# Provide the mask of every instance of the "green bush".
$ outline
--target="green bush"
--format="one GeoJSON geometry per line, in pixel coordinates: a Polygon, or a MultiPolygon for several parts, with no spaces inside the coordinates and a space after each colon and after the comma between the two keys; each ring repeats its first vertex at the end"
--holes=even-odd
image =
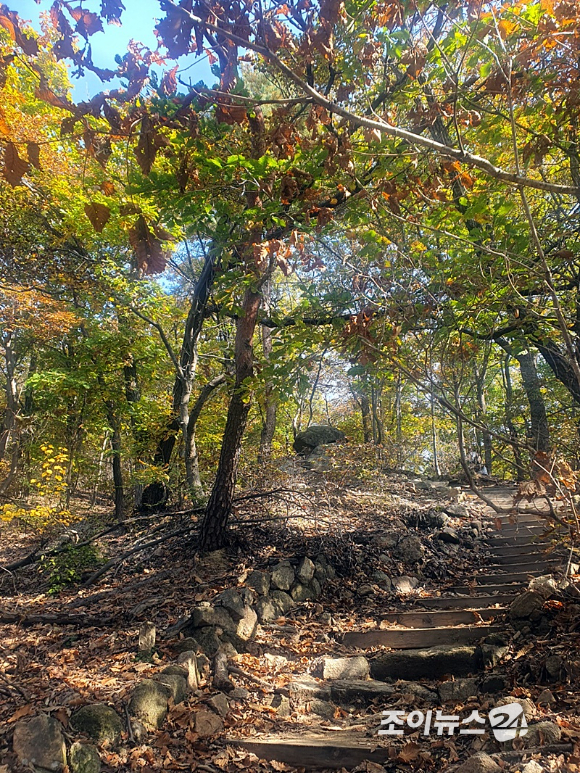
{"type": "Polygon", "coordinates": [[[86,545],[78,547],[73,544],[66,546],[64,551],[54,556],[44,558],[41,562],[41,570],[48,575],[49,589],[50,594],[57,594],[66,587],[81,580],[84,572],[89,569],[94,569],[102,561],[96,546],[86,545]]]}

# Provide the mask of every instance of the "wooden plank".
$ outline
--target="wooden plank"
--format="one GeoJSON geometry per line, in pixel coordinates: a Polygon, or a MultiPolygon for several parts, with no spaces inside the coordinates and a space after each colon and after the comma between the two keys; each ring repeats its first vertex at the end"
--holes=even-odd
{"type": "Polygon", "coordinates": [[[505,607],[495,608],[479,608],[467,611],[462,609],[454,610],[412,611],[386,614],[380,617],[381,621],[411,628],[423,628],[473,624],[480,618],[484,620],[489,620],[505,611],[505,607]]]}
{"type": "Polygon", "coordinates": [[[489,588],[484,589],[488,592],[488,595],[478,595],[427,597],[416,599],[416,605],[425,607],[429,609],[479,609],[483,607],[493,607],[496,605],[501,605],[510,604],[519,590],[518,586],[513,586],[513,590],[508,591],[507,593],[490,595],[489,588]]]}
{"type": "Polygon", "coordinates": [[[536,570],[517,572],[496,572],[484,575],[485,574],[479,574],[474,576],[478,585],[494,585],[500,583],[520,582],[525,583],[534,576],[539,576],[542,574],[542,570],[536,570]]]}
{"type": "Polygon", "coordinates": [[[488,635],[505,632],[505,626],[493,625],[415,629],[411,628],[397,629],[378,629],[369,631],[355,632],[350,631],[343,634],[341,643],[345,646],[363,649],[380,646],[398,650],[430,648],[443,645],[468,644],[477,642],[488,635]]]}
{"type": "Polygon", "coordinates": [[[504,545],[501,544],[489,546],[493,556],[512,556],[541,553],[548,548],[551,547],[549,543],[535,543],[519,545],[508,543],[504,545]]]}
{"type": "Polygon", "coordinates": [[[529,554],[522,554],[514,556],[510,554],[502,556],[492,556],[494,563],[490,564],[490,568],[499,571],[504,571],[508,570],[517,571],[524,571],[528,568],[535,568],[547,570],[561,565],[564,559],[558,556],[549,561],[544,553],[533,553],[529,554]]]}
{"type": "MultiPolygon", "coordinates": [[[[315,737],[305,734],[297,738],[267,737],[248,739],[225,738],[225,743],[232,745],[236,745],[253,754],[262,760],[282,762],[295,767],[310,770],[329,768],[336,769],[356,767],[366,761],[382,764],[390,759],[389,745],[380,746],[381,736],[376,736],[370,743],[359,742],[360,734],[349,740],[342,734],[334,733],[326,737],[315,737]]],[[[377,719],[377,731],[380,723],[377,719]]]]}
{"type": "Polygon", "coordinates": [[[473,598],[477,598],[476,593],[479,592],[503,594],[512,592],[515,594],[521,593],[523,588],[527,586],[527,581],[523,582],[491,585],[481,585],[473,587],[465,585],[458,585],[445,589],[449,592],[468,595],[473,595],[473,598]]]}

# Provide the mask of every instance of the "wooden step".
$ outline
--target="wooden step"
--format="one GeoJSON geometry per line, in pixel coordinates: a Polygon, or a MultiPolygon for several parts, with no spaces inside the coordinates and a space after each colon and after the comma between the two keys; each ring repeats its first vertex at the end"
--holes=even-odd
{"type": "Polygon", "coordinates": [[[424,628],[472,624],[481,620],[490,620],[506,611],[504,607],[480,608],[470,610],[430,611],[414,611],[391,613],[381,616],[380,621],[410,628],[424,628]]]}
{"type": "Polygon", "coordinates": [[[520,590],[519,586],[513,586],[513,590],[511,589],[506,593],[491,595],[488,587],[484,589],[489,595],[475,595],[428,597],[423,597],[415,600],[417,606],[421,606],[430,609],[440,609],[444,610],[455,609],[469,610],[478,609],[485,607],[492,608],[497,608],[496,605],[503,606],[512,602],[514,597],[520,590]]]}
{"type": "Polygon", "coordinates": [[[555,556],[550,560],[546,553],[536,552],[537,553],[522,554],[516,555],[510,554],[497,556],[495,555],[489,558],[495,563],[490,564],[490,568],[503,569],[510,568],[515,571],[522,567],[522,569],[529,566],[534,566],[543,568],[547,570],[552,567],[560,565],[564,559],[560,556],[555,556]]]}
{"type": "Polygon", "coordinates": [[[495,585],[499,583],[507,583],[516,582],[527,583],[532,576],[540,576],[543,572],[540,570],[533,570],[535,571],[512,572],[496,572],[488,574],[480,574],[474,575],[478,585],[495,585]]]}
{"type": "Polygon", "coordinates": [[[367,761],[380,764],[390,761],[390,742],[388,736],[380,736],[376,735],[381,721],[378,720],[372,739],[365,740],[361,733],[344,733],[334,732],[326,736],[310,734],[303,730],[299,736],[262,736],[258,738],[240,739],[230,737],[225,739],[226,744],[236,745],[264,760],[281,762],[305,770],[353,768],[367,761]]]}
{"type": "Polygon", "coordinates": [[[516,594],[522,592],[522,588],[526,587],[528,583],[526,582],[474,586],[474,587],[466,585],[457,585],[446,589],[448,592],[471,596],[475,599],[477,593],[487,592],[501,594],[514,592],[516,594]]]}
{"type": "Polygon", "coordinates": [[[368,649],[374,647],[384,647],[399,650],[404,650],[435,647],[443,645],[460,644],[469,644],[477,642],[491,634],[501,633],[505,632],[505,627],[496,625],[473,625],[462,627],[379,629],[360,632],[350,631],[343,634],[341,642],[344,646],[362,649],[368,649]]]}
{"type": "Polygon", "coordinates": [[[501,544],[490,546],[490,550],[492,557],[501,556],[508,556],[510,557],[535,554],[539,552],[543,552],[547,549],[551,547],[550,543],[546,543],[534,542],[530,544],[517,545],[508,543],[506,545],[501,544]]]}

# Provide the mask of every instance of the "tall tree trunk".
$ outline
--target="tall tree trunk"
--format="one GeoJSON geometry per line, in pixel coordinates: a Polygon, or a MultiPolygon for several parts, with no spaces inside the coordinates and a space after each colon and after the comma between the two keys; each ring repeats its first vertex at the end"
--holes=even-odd
{"type": "Polygon", "coordinates": [[[520,482],[526,479],[527,475],[525,466],[523,462],[517,430],[513,421],[513,389],[511,380],[510,365],[511,356],[508,352],[503,362],[503,370],[505,393],[505,405],[504,409],[505,417],[505,421],[509,436],[512,442],[512,447],[516,471],[517,481],[520,482]]]}
{"type": "Polygon", "coordinates": [[[186,477],[187,483],[194,497],[203,495],[203,488],[200,476],[199,467],[199,463],[195,439],[196,425],[202,410],[207,401],[226,380],[225,374],[220,374],[203,386],[191,410],[188,419],[185,446],[185,461],[186,477]]]}
{"type": "Polygon", "coordinates": [[[371,402],[372,416],[373,440],[376,445],[382,445],[384,437],[381,417],[380,412],[380,393],[374,384],[371,388],[371,402]]]}
{"type": "Polygon", "coordinates": [[[435,401],[433,393],[431,391],[430,398],[431,428],[432,442],[433,465],[435,477],[439,477],[441,473],[439,461],[438,440],[436,423],[435,408],[435,401]]]}
{"type": "MultiPolygon", "coordinates": [[[[264,415],[258,455],[258,464],[260,467],[269,461],[272,453],[272,443],[276,429],[277,415],[277,401],[272,383],[268,382],[265,387],[264,404],[264,415]]],[[[272,333],[270,328],[263,324],[262,329],[262,345],[264,358],[267,364],[270,362],[272,353],[272,333]]],[[[264,295],[263,305],[266,313],[270,314],[270,304],[272,284],[270,280],[264,284],[263,297],[264,295]]]]}
{"type": "Polygon", "coordinates": [[[5,358],[6,380],[5,390],[6,406],[2,430],[0,437],[0,461],[4,458],[9,444],[16,427],[17,416],[19,411],[19,402],[18,389],[16,379],[16,370],[17,360],[14,348],[14,337],[13,333],[9,332],[4,339],[3,345],[5,358]]]}
{"type": "MultiPolygon", "coordinates": [[[[481,370],[474,364],[474,373],[476,385],[477,401],[477,418],[480,424],[485,426],[487,407],[485,393],[485,379],[488,367],[489,358],[491,351],[491,346],[487,343],[481,370]]],[[[484,429],[482,431],[482,439],[484,455],[484,464],[488,475],[492,475],[492,435],[484,429]]]]}
{"type": "Polygon", "coordinates": [[[515,355],[520,367],[522,382],[530,406],[531,436],[531,444],[534,451],[549,452],[551,447],[549,428],[543,396],[541,392],[541,385],[537,373],[535,358],[531,352],[528,350],[515,355]]]}
{"type": "Polygon", "coordinates": [[[235,488],[242,440],[250,407],[250,396],[248,392],[248,381],[253,377],[253,349],[252,342],[261,303],[261,295],[258,291],[248,288],[245,293],[241,315],[237,321],[235,345],[235,357],[236,375],[233,393],[230,400],[217,473],[200,529],[200,547],[203,552],[219,549],[225,544],[227,537],[227,529],[235,488]]]}
{"type": "Polygon", "coordinates": [[[107,419],[111,432],[112,469],[114,489],[115,516],[118,521],[123,521],[125,517],[124,506],[124,486],[121,455],[122,451],[121,422],[116,413],[114,404],[112,400],[106,400],[105,404],[107,419]]]}

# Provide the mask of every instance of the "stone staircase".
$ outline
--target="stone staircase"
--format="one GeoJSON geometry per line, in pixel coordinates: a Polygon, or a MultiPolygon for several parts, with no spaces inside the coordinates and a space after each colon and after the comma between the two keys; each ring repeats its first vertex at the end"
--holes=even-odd
{"type": "MultiPolygon", "coordinates": [[[[336,632],[335,638],[341,657],[323,658],[314,673],[295,680],[283,691],[294,707],[308,704],[312,707],[311,722],[286,723],[288,731],[276,735],[232,736],[226,740],[263,759],[296,766],[306,770],[329,769],[350,769],[366,761],[382,764],[398,759],[402,742],[397,738],[378,734],[383,710],[405,705],[405,696],[410,709],[445,709],[445,713],[453,713],[454,705],[467,702],[473,696],[495,700],[509,695],[510,687],[505,675],[495,669],[505,651],[509,637],[506,613],[511,602],[526,589],[530,579],[549,573],[564,562],[559,554],[550,554],[551,544],[544,539],[546,524],[540,517],[526,515],[513,524],[506,516],[489,522],[486,540],[489,550],[487,562],[477,574],[440,591],[441,595],[429,597],[412,597],[404,611],[376,615],[379,627],[364,631],[336,632]],[[343,721],[320,723],[320,715],[326,715],[327,720],[342,717],[343,721]],[[376,713],[369,715],[368,708],[375,706],[376,713]],[[362,716],[355,711],[366,709],[362,716]]],[[[418,739],[425,749],[440,737],[418,739]]],[[[502,753],[501,745],[494,741],[493,753],[502,753]]]]}

